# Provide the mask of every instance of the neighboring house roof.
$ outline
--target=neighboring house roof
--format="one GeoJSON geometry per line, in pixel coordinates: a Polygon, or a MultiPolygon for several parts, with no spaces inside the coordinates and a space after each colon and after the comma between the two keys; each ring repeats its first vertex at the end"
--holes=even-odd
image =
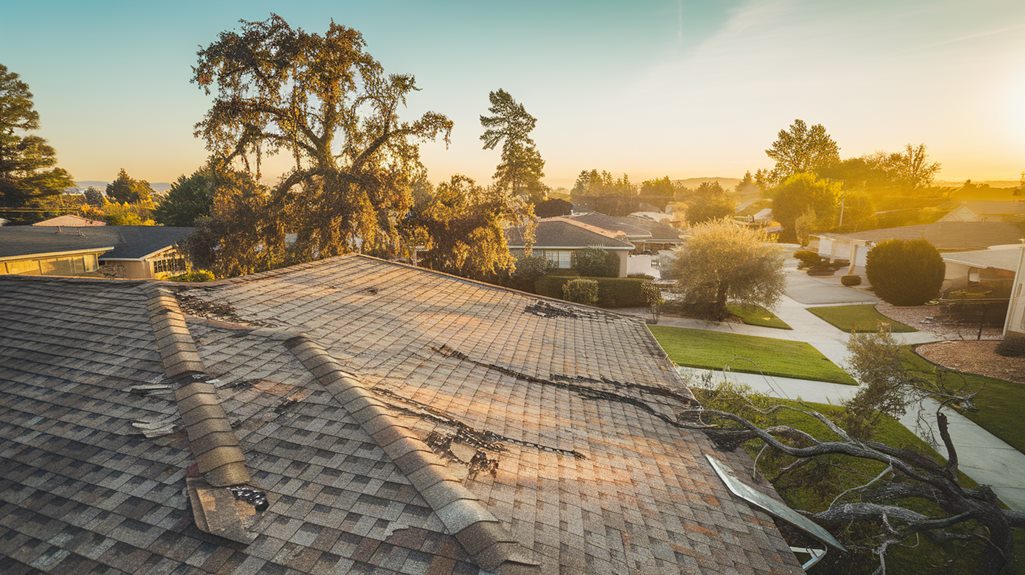
{"type": "Polygon", "coordinates": [[[842,234],[831,233],[815,234],[821,237],[852,241],[878,242],[891,239],[925,239],[941,250],[966,250],[983,249],[991,246],[1017,243],[1025,234],[1025,225],[1003,222],[942,222],[891,228],[868,230],[842,234]]]}
{"type": "Polygon", "coordinates": [[[998,269],[1012,272],[1016,272],[1021,252],[1021,248],[1007,248],[1005,249],[992,249],[956,252],[949,252],[942,254],[944,261],[961,264],[980,269],[998,269]]]}
{"type": "Polygon", "coordinates": [[[22,226],[4,226],[0,231],[0,257],[22,256],[94,249],[113,246],[112,250],[100,256],[102,260],[140,259],[173,246],[191,234],[194,228],[188,227],[144,226],[96,226],[74,227],[22,226]]]}
{"type": "Polygon", "coordinates": [[[630,216],[610,216],[596,212],[577,214],[567,217],[611,232],[624,234],[630,240],[666,243],[679,242],[681,234],[679,230],[670,225],[646,217],[630,216]]]}
{"type": "Polygon", "coordinates": [[[957,208],[965,208],[980,216],[1006,216],[1025,215],[1025,201],[1020,200],[1014,201],[983,201],[966,201],[959,204],[957,208]]]}
{"type": "Polygon", "coordinates": [[[547,573],[802,573],[771,519],[731,496],[703,456],[717,452],[702,432],[677,427],[674,413],[690,401],[690,393],[641,320],[572,304],[541,302],[535,296],[363,256],[346,256],[212,284],[177,286],[177,298],[143,282],[4,277],[0,279],[0,479],[5,520],[0,523],[0,564],[14,571],[38,569],[75,573],[111,569],[134,573],[169,572],[184,563],[202,572],[547,573]],[[265,494],[269,507],[259,512],[212,484],[220,469],[228,469],[265,494]],[[202,436],[189,420],[209,411],[213,421],[229,420],[218,432],[202,436]],[[242,525],[237,544],[202,532],[228,524],[242,525]],[[132,424],[143,420],[166,428],[147,439],[132,424]],[[211,444],[237,456],[207,457],[211,444]],[[216,496],[228,503],[211,509],[216,496]]]}
{"type": "Polygon", "coordinates": [[[94,220],[71,214],[67,214],[58,216],[32,224],[34,226],[106,226],[107,224],[102,221],[94,220]]]}
{"type": "MultiPolygon", "coordinates": [[[[624,240],[616,237],[610,232],[564,217],[537,219],[534,235],[534,248],[547,249],[560,248],[581,249],[591,247],[600,247],[608,249],[633,249],[634,245],[624,240]]],[[[505,230],[507,244],[512,248],[521,248],[525,246],[524,227],[510,227],[505,230]]]]}

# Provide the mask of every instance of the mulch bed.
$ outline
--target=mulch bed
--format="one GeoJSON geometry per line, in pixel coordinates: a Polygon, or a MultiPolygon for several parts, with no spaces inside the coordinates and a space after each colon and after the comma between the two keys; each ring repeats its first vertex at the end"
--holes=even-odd
{"type": "Polygon", "coordinates": [[[952,369],[1019,383],[1025,384],[1025,357],[1005,357],[994,352],[999,341],[947,341],[918,346],[916,350],[920,355],[937,364],[952,369]]]}

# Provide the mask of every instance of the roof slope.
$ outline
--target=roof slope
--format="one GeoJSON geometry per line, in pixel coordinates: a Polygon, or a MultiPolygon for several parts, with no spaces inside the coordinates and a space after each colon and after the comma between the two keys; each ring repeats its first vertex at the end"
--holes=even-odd
{"type": "Polygon", "coordinates": [[[114,249],[102,255],[100,259],[138,259],[165,248],[171,247],[191,234],[194,228],[161,226],[88,226],[55,228],[50,226],[3,226],[0,230],[0,257],[5,257],[100,248],[113,246],[114,249]]]}
{"type": "Polygon", "coordinates": [[[1021,249],[989,249],[983,250],[956,252],[949,252],[942,254],[943,260],[964,264],[983,269],[991,268],[1014,272],[1017,268],[1021,253],[1021,249]]]}
{"type": "Polygon", "coordinates": [[[194,343],[202,369],[229,418],[255,485],[266,491],[270,505],[249,529],[256,538],[247,547],[209,535],[196,528],[182,486],[198,447],[182,430],[148,440],[135,432],[133,420],[178,420],[174,395],[137,396],[128,387],[168,381],[175,361],[158,352],[181,342],[179,335],[154,335],[149,310],[161,310],[161,296],[143,283],[0,277],[0,352],[0,458],[12,463],[0,469],[0,529],[0,572],[34,569],[86,572],[108,568],[137,573],[167,572],[184,562],[198,570],[218,573],[369,571],[385,573],[579,573],[800,573],[796,562],[769,518],[732,498],[702,456],[714,451],[704,435],[674,426],[674,410],[689,401],[689,392],[641,321],[584,307],[542,304],[526,294],[361,256],[347,256],[200,287],[181,286],[177,299],[187,315],[185,338],[194,343]]]}
{"type": "MultiPolygon", "coordinates": [[[[574,248],[601,247],[613,249],[632,249],[633,245],[626,241],[615,237],[614,233],[594,228],[586,224],[578,224],[563,217],[538,219],[535,231],[534,248],[574,248]]],[[[525,244],[522,227],[510,227],[505,230],[508,246],[515,248],[522,248],[525,244]]]]}
{"type": "Polygon", "coordinates": [[[34,223],[33,226],[103,226],[108,225],[102,221],[89,219],[84,217],[72,214],[64,214],[34,223]]]}
{"type": "Polygon", "coordinates": [[[653,242],[680,242],[680,231],[672,226],[649,218],[634,216],[611,216],[597,212],[568,216],[568,218],[614,232],[620,232],[626,235],[629,239],[653,242]]]}
{"type": "Polygon", "coordinates": [[[211,306],[228,309],[246,321],[268,323],[302,331],[361,379],[390,411],[441,453],[448,453],[448,467],[533,554],[544,572],[685,572],[696,568],[708,572],[791,572],[795,565],[786,545],[766,518],[731,498],[702,455],[714,451],[704,436],[671,424],[674,410],[687,401],[689,391],[641,321],[588,308],[567,308],[573,316],[534,313],[537,300],[523,294],[365,257],[345,257],[231,281],[222,287],[189,290],[186,295],[211,306]],[[493,475],[471,464],[484,458],[498,463],[493,475]]]}
{"type": "Polygon", "coordinates": [[[942,221],[933,223],[882,229],[867,230],[844,234],[828,233],[819,235],[826,237],[877,242],[892,239],[912,240],[917,239],[925,239],[941,250],[972,250],[983,249],[991,246],[1017,243],[1025,234],[1025,226],[1016,223],[996,222],[967,222],[942,221]]]}

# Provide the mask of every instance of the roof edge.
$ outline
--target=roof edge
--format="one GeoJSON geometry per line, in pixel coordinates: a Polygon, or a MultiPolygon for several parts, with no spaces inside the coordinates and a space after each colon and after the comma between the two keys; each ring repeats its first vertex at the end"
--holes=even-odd
{"type": "Polygon", "coordinates": [[[318,344],[303,334],[285,341],[285,345],[387,454],[439,517],[449,533],[454,536],[481,568],[498,573],[540,573],[540,565],[532,559],[532,553],[520,545],[501,522],[485,508],[478,498],[449,473],[443,460],[409,428],[400,424],[361,382],[356,376],[343,370],[341,365],[318,344]]]}

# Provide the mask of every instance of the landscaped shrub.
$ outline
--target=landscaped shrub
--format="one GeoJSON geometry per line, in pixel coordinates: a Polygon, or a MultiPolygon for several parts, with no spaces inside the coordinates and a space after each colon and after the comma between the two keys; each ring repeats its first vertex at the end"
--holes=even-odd
{"type": "Polygon", "coordinates": [[[637,278],[641,279],[654,280],[654,276],[648,274],[642,273],[632,273],[625,276],[631,278],[637,278]]]}
{"type": "Polygon", "coordinates": [[[513,288],[525,291],[532,291],[537,280],[542,277],[551,270],[552,264],[547,258],[536,256],[525,256],[517,259],[515,266],[515,270],[508,279],[508,285],[513,288]]]}
{"type": "Polygon", "coordinates": [[[811,267],[821,262],[824,258],[815,252],[810,250],[798,250],[794,253],[794,257],[799,260],[801,268],[811,267]]]}
{"type": "Polygon", "coordinates": [[[205,282],[212,281],[216,278],[213,273],[207,270],[201,269],[198,269],[165,278],[170,281],[181,282],[205,282]]]}
{"type": "Polygon", "coordinates": [[[1011,334],[1007,334],[1001,342],[996,346],[996,352],[1001,355],[1007,357],[1025,357],[1025,336],[1011,334]]]}
{"type": "Polygon", "coordinates": [[[589,305],[593,305],[597,303],[598,299],[598,281],[590,279],[573,279],[562,285],[562,298],[572,302],[589,305]]]}
{"type": "Polygon", "coordinates": [[[862,281],[860,276],[855,274],[849,274],[841,277],[841,281],[842,285],[847,286],[854,286],[861,285],[862,281]]]}
{"type": "Polygon", "coordinates": [[[535,285],[535,293],[564,300],[563,285],[577,279],[587,279],[596,281],[598,285],[598,298],[597,305],[604,307],[643,307],[648,305],[642,290],[642,284],[648,280],[636,278],[605,278],[601,277],[581,278],[549,275],[539,279],[535,285]]]}
{"type": "Polygon", "coordinates": [[[907,306],[920,305],[937,297],[944,278],[945,266],[941,256],[934,246],[927,241],[921,240],[888,240],[879,243],[868,252],[866,267],[866,274],[876,294],[884,300],[894,305],[907,306]]]}
{"type": "Polygon", "coordinates": [[[600,248],[586,248],[575,253],[573,267],[584,277],[617,277],[619,273],[620,260],[616,252],[604,250],[600,248]]]}

